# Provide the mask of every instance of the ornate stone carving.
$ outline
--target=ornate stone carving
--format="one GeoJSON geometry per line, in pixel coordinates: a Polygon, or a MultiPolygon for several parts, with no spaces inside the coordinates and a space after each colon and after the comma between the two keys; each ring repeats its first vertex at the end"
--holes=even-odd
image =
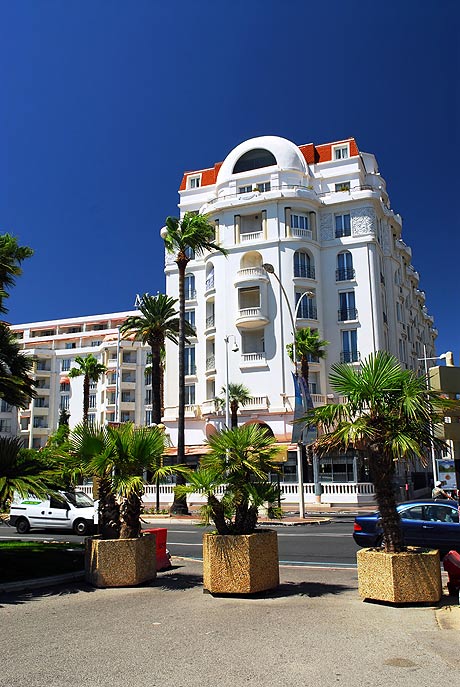
{"type": "Polygon", "coordinates": [[[350,211],[351,218],[352,236],[357,237],[355,236],[371,235],[376,233],[376,217],[374,208],[370,206],[355,208],[350,211]]]}
{"type": "Polygon", "coordinates": [[[321,241],[331,241],[334,237],[332,216],[332,213],[326,213],[320,215],[320,225],[321,241]]]}

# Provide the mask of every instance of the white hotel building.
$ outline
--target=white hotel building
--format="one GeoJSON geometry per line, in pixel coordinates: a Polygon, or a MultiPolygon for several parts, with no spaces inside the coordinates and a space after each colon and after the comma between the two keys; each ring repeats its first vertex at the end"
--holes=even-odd
{"type": "MultiPolygon", "coordinates": [[[[434,355],[435,328],[425,306],[425,294],[419,287],[419,276],[412,264],[412,250],[402,239],[402,217],[392,210],[384,182],[373,154],[360,152],[354,139],[319,145],[297,145],[283,138],[266,136],[245,141],[230,152],[222,164],[185,173],[179,192],[181,217],[187,210],[207,213],[216,225],[216,241],[228,251],[227,257],[215,251],[189,262],[186,277],[186,308],[189,321],[196,326],[197,336],[186,349],[186,444],[195,447],[189,452],[198,454],[205,437],[224,424],[223,413],[217,414],[213,398],[220,396],[228,374],[229,382],[245,384],[254,399],[251,404],[240,409],[240,422],[257,421],[268,425],[279,442],[286,444],[288,460],[284,467],[286,476],[295,474],[295,447],[290,445],[294,404],[293,369],[285,348],[293,339],[292,314],[297,327],[317,328],[321,338],[329,341],[326,360],[310,362],[310,386],[315,406],[333,398],[327,379],[331,364],[340,360],[358,365],[369,353],[384,349],[395,355],[407,368],[424,369],[418,358],[434,355]],[[264,268],[269,262],[286,291],[264,268]],[[295,307],[304,292],[309,294],[295,307]]],[[[357,482],[366,479],[366,470],[354,455],[333,457],[320,463],[320,479],[326,482],[357,482]]],[[[168,342],[164,421],[175,445],[177,426],[177,349],[168,342]]],[[[174,256],[166,254],[166,294],[178,298],[178,274],[174,256]]]]}

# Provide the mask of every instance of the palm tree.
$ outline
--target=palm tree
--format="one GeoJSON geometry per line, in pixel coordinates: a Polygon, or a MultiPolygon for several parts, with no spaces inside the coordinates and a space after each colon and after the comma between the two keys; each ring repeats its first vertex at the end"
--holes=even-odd
{"type": "Polygon", "coordinates": [[[307,327],[295,330],[295,345],[297,362],[293,360],[294,352],[293,353],[294,345],[289,343],[286,347],[290,358],[295,364],[300,361],[300,373],[308,389],[309,381],[309,358],[324,358],[326,354],[325,348],[329,345],[328,341],[320,339],[318,332],[307,327]]]}
{"type": "Polygon", "coordinates": [[[33,369],[34,359],[25,355],[21,350],[16,338],[5,323],[0,323],[0,398],[9,404],[21,408],[27,407],[31,399],[35,396],[34,381],[29,375],[33,369]]]}
{"type": "MultiPolygon", "coordinates": [[[[185,323],[185,275],[191,252],[198,258],[208,250],[216,250],[226,255],[227,251],[215,242],[215,227],[210,221],[208,216],[186,212],[182,219],[171,217],[167,217],[165,226],[161,232],[167,252],[176,255],[175,261],[178,267],[179,283],[179,331],[178,342],[179,370],[178,389],[179,393],[178,404],[178,428],[177,451],[177,463],[185,463],[185,369],[184,365],[186,334],[185,323]]],[[[188,513],[186,502],[175,497],[171,513],[188,513]]],[[[182,483],[182,477],[178,475],[178,483],[182,483]]]]}
{"type": "MultiPolygon", "coordinates": [[[[139,307],[140,315],[134,315],[127,318],[119,329],[124,339],[134,334],[134,339],[150,346],[151,352],[152,394],[152,420],[156,425],[162,422],[162,401],[161,392],[163,367],[162,358],[166,339],[178,344],[179,318],[175,307],[177,300],[160,293],[155,296],[143,294],[139,307]]],[[[185,321],[185,330],[186,336],[195,336],[195,330],[189,323],[185,321]]]]}
{"type": "Polygon", "coordinates": [[[2,300],[10,296],[5,289],[14,285],[16,277],[22,275],[21,263],[27,258],[33,256],[33,251],[30,247],[24,246],[19,246],[16,238],[7,233],[0,236],[0,312],[5,314],[6,310],[2,300]]]}
{"type": "Polygon", "coordinates": [[[140,536],[141,530],[140,519],[144,486],[142,476],[144,470],[159,471],[162,478],[174,471],[174,467],[161,465],[161,460],[164,450],[164,435],[158,427],[135,427],[131,422],[115,427],[98,427],[81,424],[74,429],[70,437],[71,453],[80,461],[82,471],[99,478],[99,527],[102,538],[135,538],[140,536]]]}
{"type": "Polygon", "coordinates": [[[277,517],[281,512],[272,505],[279,497],[279,488],[269,481],[269,473],[279,471],[279,466],[273,462],[279,450],[273,437],[265,429],[255,425],[246,425],[214,434],[206,441],[211,451],[201,459],[200,466],[197,471],[186,470],[188,484],[175,487],[179,494],[184,495],[199,491],[207,496],[207,504],[200,510],[205,525],[212,521],[220,534],[252,534],[257,524],[259,507],[268,502],[270,514],[277,517]],[[225,493],[219,500],[215,494],[218,487],[225,486],[225,493]]]}
{"type": "Polygon", "coordinates": [[[432,428],[435,423],[441,421],[448,408],[457,403],[440,398],[435,392],[427,392],[425,378],[416,376],[413,371],[402,369],[398,360],[385,351],[370,355],[358,370],[351,365],[337,363],[331,366],[330,382],[333,389],[347,400],[342,404],[331,404],[313,409],[306,415],[306,421],[317,426],[321,431],[313,446],[314,451],[321,456],[333,451],[345,451],[351,448],[368,457],[371,477],[374,484],[376,498],[381,517],[385,551],[397,553],[403,551],[404,547],[396,505],[394,483],[395,461],[417,458],[423,460],[432,445],[440,447],[445,444],[434,436],[432,428]]]}
{"type": "MultiPolygon", "coordinates": [[[[231,414],[231,429],[238,427],[238,410],[240,406],[243,407],[249,403],[252,399],[250,391],[244,385],[235,383],[228,383],[228,395],[231,414]]],[[[224,395],[224,399],[220,399],[225,406],[226,398],[226,387],[222,386],[222,392],[224,395]]]]}
{"type": "Polygon", "coordinates": [[[15,492],[25,499],[29,494],[40,498],[46,496],[50,481],[47,469],[37,452],[29,450],[25,450],[21,439],[17,437],[0,437],[0,510],[4,509],[7,503],[12,500],[15,492]]]}
{"type": "Polygon", "coordinates": [[[90,388],[90,382],[94,382],[97,383],[102,376],[107,372],[106,366],[99,362],[95,356],[91,354],[85,357],[76,356],[75,361],[80,367],[70,369],[69,374],[69,378],[75,378],[80,376],[84,376],[83,383],[83,423],[87,425],[88,419],[90,388]]]}

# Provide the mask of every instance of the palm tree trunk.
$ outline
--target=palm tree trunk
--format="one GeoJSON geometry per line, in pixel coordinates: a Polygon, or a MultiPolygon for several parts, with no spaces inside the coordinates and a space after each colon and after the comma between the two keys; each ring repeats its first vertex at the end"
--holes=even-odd
{"type": "Polygon", "coordinates": [[[161,423],[162,416],[161,413],[161,373],[160,346],[156,345],[151,345],[152,367],[152,421],[156,424],[161,423]]]}
{"type": "MultiPolygon", "coordinates": [[[[186,256],[179,253],[176,260],[178,266],[179,280],[179,321],[178,344],[178,427],[177,450],[177,456],[176,460],[177,464],[185,464],[185,370],[184,365],[185,349],[185,271],[188,260],[186,256]]],[[[170,514],[189,514],[186,501],[186,496],[179,496],[175,495],[173,503],[170,509],[170,514]]],[[[185,479],[182,474],[178,474],[176,482],[179,485],[185,484],[185,479]]]]}
{"type": "Polygon", "coordinates": [[[99,533],[102,539],[118,539],[120,535],[119,514],[119,506],[110,487],[110,479],[100,478],[98,487],[99,497],[99,523],[98,527],[99,533]]]}
{"type": "Polygon", "coordinates": [[[90,388],[90,384],[89,375],[85,373],[83,383],[83,424],[87,425],[88,421],[89,402],[90,388]]]}
{"type": "Polygon", "coordinates": [[[405,550],[401,528],[399,515],[396,509],[396,500],[394,488],[394,463],[390,456],[386,456],[381,452],[376,453],[372,452],[369,457],[369,462],[372,480],[374,484],[376,498],[381,518],[381,524],[383,531],[383,536],[385,551],[389,553],[399,553],[405,550]]]}
{"type": "Polygon", "coordinates": [[[137,493],[132,493],[125,499],[123,499],[120,509],[121,526],[120,533],[120,538],[138,538],[141,533],[140,515],[141,513],[141,496],[137,493]]]}
{"type": "Polygon", "coordinates": [[[156,512],[159,513],[160,511],[160,489],[159,491],[160,483],[160,478],[158,474],[155,478],[156,492],[156,512]]]}
{"type": "Polygon", "coordinates": [[[230,404],[231,416],[231,429],[237,428],[238,426],[238,415],[237,417],[238,409],[238,403],[234,401],[233,400],[230,404]]]}

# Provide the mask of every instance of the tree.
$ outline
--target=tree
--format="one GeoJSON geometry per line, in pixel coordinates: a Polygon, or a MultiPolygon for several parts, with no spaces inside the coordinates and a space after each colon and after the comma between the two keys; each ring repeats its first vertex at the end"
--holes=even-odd
{"type": "Polygon", "coordinates": [[[46,468],[38,453],[34,451],[24,449],[22,441],[19,437],[0,437],[0,510],[4,509],[13,498],[15,492],[24,498],[30,494],[40,498],[46,496],[50,481],[48,477],[46,468]]]}
{"type": "Polygon", "coordinates": [[[69,374],[69,378],[75,378],[80,376],[84,376],[83,383],[83,423],[87,425],[88,419],[90,388],[90,382],[94,382],[97,383],[102,376],[107,372],[106,366],[98,362],[97,358],[94,355],[90,354],[86,357],[76,356],[75,361],[80,367],[70,369],[69,374]]]}
{"type": "MultiPolygon", "coordinates": [[[[185,463],[185,369],[184,365],[186,334],[185,323],[185,275],[187,266],[191,258],[189,256],[192,251],[197,258],[210,250],[218,251],[225,255],[227,251],[215,242],[215,227],[210,221],[208,216],[186,212],[182,219],[167,217],[165,226],[161,232],[167,252],[176,255],[175,261],[178,267],[179,285],[179,326],[178,347],[179,367],[178,389],[179,393],[178,404],[178,428],[177,451],[177,463],[185,463]]],[[[171,513],[188,513],[185,500],[175,497],[171,513]]],[[[178,475],[178,483],[182,483],[182,477],[178,475]]]]}
{"type": "Polygon", "coordinates": [[[23,354],[15,336],[11,332],[6,324],[0,322],[0,398],[9,404],[21,408],[27,407],[31,398],[35,397],[34,381],[29,375],[33,369],[34,359],[23,354]]]}
{"type": "MultiPolygon", "coordinates": [[[[140,315],[134,315],[127,318],[119,329],[124,339],[134,334],[134,339],[150,346],[151,352],[152,394],[152,421],[157,424],[161,423],[162,417],[162,399],[161,394],[163,369],[162,358],[166,339],[178,344],[179,318],[175,307],[177,300],[160,293],[154,296],[143,294],[139,307],[140,315]]],[[[195,330],[189,323],[185,322],[185,336],[195,336],[195,330]]]]}
{"type": "Polygon", "coordinates": [[[326,354],[325,348],[329,345],[328,341],[320,339],[318,332],[307,328],[296,329],[295,336],[296,346],[295,344],[297,361],[293,361],[294,351],[293,353],[294,345],[289,343],[286,347],[290,359],[294,362],[300,362],[300,373],[304,380],[308,389],[309,379],[309,358],[324,358],[326,354]]]}
{"type": "MultiPolygon", "coordinates": [[[[250,391],[244,385],[235,383],[228,383],[228,391],[229,403],[231,414],[231,429],[238,427],[238,410],[240,406],[243,407],[249,403],[252,399],[250,391]]],[[[226,387],[222,386],[222,391],[224,398],[219,399],[219,404],[225,407],[226,399],[226,387]]]]}
{"type": "Polygon", "coordinates": [[[33,251],[30,247],[18,245],[17,239],[8,233],[0,235],[0,312],[3,313],[7,312],[2,300],[9,297],[7,289],[14,286],[16,277],[22,275],[21,263],[27,258],[33,256],[33,251]]]}
{"type": "Polygon", "coordinates": [[[321,456],[333,451],[346,451],[351,448],[362,453],[369,461],[370,472],[381,517],[385,551],[398,553],[404,550],[394,487],[395,462],[399,460],[409,460],[417,457],[423,461],[432,444],[442,447],[445,443],[435,437],[432,428],[435,423],[441,421],[448,408],[459,402],[447,401],[434,392],[427,392],[425,378],[416,376],[413,371],[402,369],[398,360],[385,351],[370,355],[358,369],[348,364],[335,364],[331,366],[330,382],[333,389],[347,400],[342,404],[330,404],[313,409],[306,415],[306,421],[319,427],[321,431],[312,448],[321,456]]]}
{"type": "Polygon", "coordinates": [[[82,472],[98,477],[99,493],[99,527],[102,538],[135,538],[140,536],[141,530],[140,519],[144,486],[142,476],[144,470],[159,471],[162,477],[172,473],[175,468],[171,466],[161,466],[165,438],[163,432],[157,427],[136,427],[131,423],[126,423],[116,427],[101,427],[79,424],[70,435],[71,452],[80,462],[82,472]]]}

